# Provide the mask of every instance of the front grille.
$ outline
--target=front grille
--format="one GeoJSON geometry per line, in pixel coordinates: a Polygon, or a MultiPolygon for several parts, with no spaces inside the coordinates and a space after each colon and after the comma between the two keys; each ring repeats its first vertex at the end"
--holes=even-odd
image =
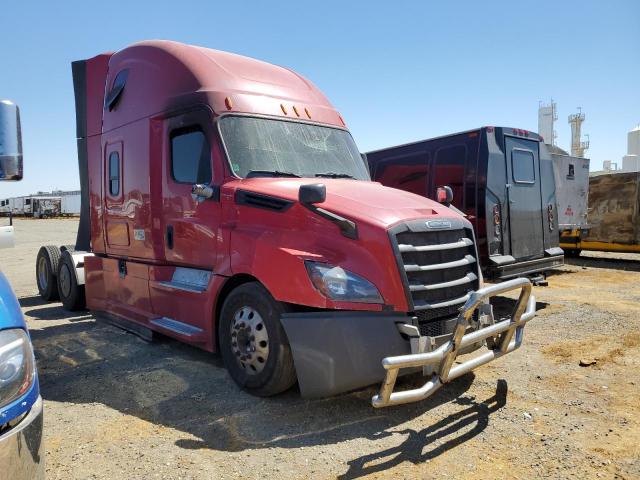
{"type": "Polygon", "coordinates": [[[452,221],[450,229],[429,229],[426,221],[413,221],[391,230],[391,238],[398,257],[400,270],[408,295],[412,312],[418,319],[421,334],[438,335],[451,333],[460,307],[466,302],[470,293],[479,287],[477,258],[472,230],[465,228],[461,221],[452,221]]]}

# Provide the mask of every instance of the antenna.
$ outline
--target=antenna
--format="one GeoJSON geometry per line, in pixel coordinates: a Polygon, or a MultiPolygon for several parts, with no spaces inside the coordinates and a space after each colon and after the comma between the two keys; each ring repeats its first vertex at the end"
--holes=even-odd
{"type": "Polygon", "coordinates": [[[582,111],[581,107],[577,107],[578,113],[569,115],[568,122],[571,126],[572,135],[571,148],[571,155],[577,157],[584,157],[584,153],[589,147],[589,135],[585,135],[586,140],[582,142],[581,128],[582,124],[585,120],[585,115],[582,111]]]}

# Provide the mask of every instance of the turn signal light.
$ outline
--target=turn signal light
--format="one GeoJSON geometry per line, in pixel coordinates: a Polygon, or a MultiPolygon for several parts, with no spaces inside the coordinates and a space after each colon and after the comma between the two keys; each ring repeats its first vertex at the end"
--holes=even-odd
{"type": "Polygon", "coordinates": [[[232,101],[231,101],[230,97],[226,97],[225,100],[225,105],[228,110],[231,110],[233,107],[232,101]]]}
{"type": "Polygon", "coordinates": [[[549,204],[547,209],[548,215],[548,220],[549,230],[553,232],[554,213],[552,204],[549,204]]]}

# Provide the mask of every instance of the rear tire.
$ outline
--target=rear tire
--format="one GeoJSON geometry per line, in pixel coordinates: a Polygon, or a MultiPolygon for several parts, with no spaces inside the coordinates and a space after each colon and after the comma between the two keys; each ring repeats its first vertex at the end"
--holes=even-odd
{"type": "Polygon", "coordinates": [[[65,251],[65,250],[70,252],[74,252],[75,250],[75,245],[62,245],[60,248],[61,251],[65,251]]]}
{"type": "Polygon", "coordinates": [[[296,383],[296,374],[290,346],[280,320],[281,314],[286,311],[283,304],[275,300],[265,288],[257,282],[251,282],[239,286],[229,294],[222,307],[219,329],[221,354],[226,367],[234,381],[242,388],[256,396],[270,396],[286,391],[296,383]]]}
{"type": "Polygon", "coordinates": [[[64,308],[70,311],[76,311],[86,309],[85,290],[84,285],[78,285],[74,262],[69,251],[63,251],[61,259],[58,268],[58,276],[57,274],[59,296],[64,308]]]}
{"type": "Polygon", "coordinates": [[[37,255],[36,262],[36,280],[40,297],[47,301],[56,301],[59,297],[57,282],[57,274],[61,253],[59,247],[48,245],[40,248],[37,255]]]}

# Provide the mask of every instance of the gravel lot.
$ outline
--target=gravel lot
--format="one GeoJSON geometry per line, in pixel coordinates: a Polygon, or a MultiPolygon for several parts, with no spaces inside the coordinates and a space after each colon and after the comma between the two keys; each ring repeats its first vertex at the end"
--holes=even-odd
{"type": "Polygon", "coordinates": [[[640,478],[640,255],[586,253],[549,277],[549,287],[535,287],[539,313],[526,329],[524,345],[519,351],[456,380],[426,402],[375,411],[369,403],[373,388],[329,399],[306,401],[294,390],[274,398],[258,399],[241,392],[227,375],[220,358],[168,339],[150,343],[94,319],[91,314],[70,315],[57,304],[44,304],[37,295],[34,260],[41,244],[67,244],[75,242],[76,220],[16,220],[16,249],[0,251],[0,265],[16,290],[34,340],[45,407],[46,468],[50,479],[122,479],[297,478],[532,478],[640,478]],[[580,362],[596,364],[581,368],[580,362]]]}

